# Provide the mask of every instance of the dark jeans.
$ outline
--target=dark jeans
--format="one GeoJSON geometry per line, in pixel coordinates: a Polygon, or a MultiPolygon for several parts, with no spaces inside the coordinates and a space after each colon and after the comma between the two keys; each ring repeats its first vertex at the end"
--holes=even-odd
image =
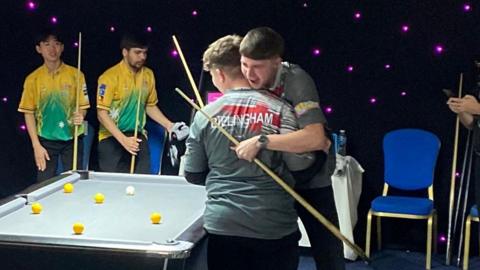
{"type": "MultiPolygon", "coordinates": [[[[51,178],[55,176],[57,172],[58,161],[59,157],[62,163],[63,171],[67,171],[72,169],[73,165],[73,140],[65,141],[49,140],[39,137],[40,143],[47,151],[51,160],[46,160],[46,169],[43,171],[37,171],[37,183],[51,178]]],[[[82,169],[83,151],[83,138],[79,136],[78,140],[77,163],[77,169],[82,169]]]]}
{"type": "MultiPolygon", "coordinates": [[[[111,137],[101,140],[98,145],[98,162],[100,171],[107,172],[130,173],[131,160],[132,156],[112,135],[111,137]]],[[[151,174],[150,163],[150,154],[146,137],[141,134],[137,137],[143,140],[140,143],[139,150],[135,158],[135,165],[134,172],[141,174],[151,174]]],[[[125,133],[126,136],[133,136],[133,134],[125,133]]]]}
{"type": "Polygon", "coordinates": [[[297,270],[299,259],[299,252],[298,243],[300,236],[299,230],[295,232],[280,239],[270,240],[231,236],[226,236],[214,234],[208,234],[207,257],[208,269],[213,270],[297,270]]]}
{"type": "MultiPolygon", "coordinates": [[[[312,252],[316,265],[317,270],[345,270],[345,263],[343,253],[343,243],[329,231],[311,214],[302,206],[300,204],[296,203],[297,212],[303,223],[309,238],[312,248],[312,252]]],[[[338,228],[338,217],[335,205],[332,186],[313,189],[302,189],[296,190],[299,194],[326,218],[338,228]]]]}

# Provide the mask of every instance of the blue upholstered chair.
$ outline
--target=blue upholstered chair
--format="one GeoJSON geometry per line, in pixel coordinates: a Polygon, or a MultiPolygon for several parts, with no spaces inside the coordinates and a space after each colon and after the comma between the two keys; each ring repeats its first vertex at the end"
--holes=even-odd
{"type": "Polygon", "coordinates": [[[479,213],[477,206],[478,205],[474,205],[471,209],[470,213],[467,217],[465,225],[465,232],[464,247],[464,251],[463,270],[467,270],[469,266],[469,254],[470,242],[471,222],[473,221],[480,222],[479,213]]]}
{"type": "Polygon", "coordinates": [[[432,228],[434,230],[433,234],[436,235],[436,216],[433,201],[433,186],[434,172],[438,154],[440,147],[440,142],[437,136],[429,132],[418,129],[398,129],[390,132],[386,134],[383,140],[384,158],[384,187],[382,195],[374,199],[371,204],[371,208],[368,213],[367,221],[366,244],[366,255],[370,257],[371,222],[373,216],[377,216],[377,243],[378,249],[381,249],[381,218],[387,217],[392,218],[419,219],[428,219],[426,251],[426,269],[430,269],[431,265],[432,241],[432,228]],[[396,189],[407,191],[411,191],[424,189],[428,189],[428,198],[400,196],[393,196],[387,195],[390,186],[396,189]]]}
{"type": "Polygon", "coordinates": [[[167,134],[166,130],[159,124],[150,119],[147,119],[145,127],[148,133],[148,144],[150,153],[151,167],[151,174],[161,174],[162,164],[162,160],[167,134]]]}

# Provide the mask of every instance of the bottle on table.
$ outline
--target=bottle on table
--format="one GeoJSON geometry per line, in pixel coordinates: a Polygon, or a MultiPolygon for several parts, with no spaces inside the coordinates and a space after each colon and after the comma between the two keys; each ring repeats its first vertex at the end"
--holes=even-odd
{"type": "Polygon", "coordinates": [[[345,130],[340,130],[338,136],[338,148],[337,153],[342,156],[346,156],[347,153],[346,150],[347,139],[345,130]]]}

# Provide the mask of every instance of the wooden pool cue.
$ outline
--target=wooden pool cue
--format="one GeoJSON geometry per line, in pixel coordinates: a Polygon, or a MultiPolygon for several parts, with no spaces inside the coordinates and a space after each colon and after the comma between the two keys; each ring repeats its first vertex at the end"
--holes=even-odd
{"type": "MultiPolygon", "coordinates": [[[[446,265],[450,265],[451,261],[452,250],[451,245],[452,247],[452,220],[454,204],[455,181],[456,175],[457,157],[458,147],[458,143],[460,120],[458,113],[457,115],[455,125],[454,146],[452,162],[451,178],[449,200],[449,208],[448,231],[447,239],[446,256],[446,265]]],[[[459,83],[458,98],[462,98],[463,78],[463,72],[460,75],[459,83]]]]}
{"type": "MultiPolygon", "coordinates": [[[[144,68],[143,66],[140,72],[140,83],[139,94],[136,109],[136,116],[135,120],[134,137],[136,141],[137,139],[138,130],[139,118],[139,114],[141,101],[143,86],[143,74],[144,68]]],[[[131,163],[130,170],[130,174],[133,174],[134,172],[136,155],[132,154],[131,157],[131,163]]]]}
{"type": "Polygon", "coordinates": [[[196,97],[200,106],[200,108],[204,108],[204,104],[198,89],[194,81],[186,61],[184,57],[183,53],[177,39],[176,38],[174,34],[172,37],[177,51],[183,64],[185,70],[190,83],[196,97]]]}
{"type": "MultiPolygon", "coordinates": [[[[253,162],[258,165],[263,171],[273,178],[275,182],[276,182],[311,214],[331,232],[335,236],[351,248],[355,253],[361,257],[364,261],[369,262],[368,258],[362,249],[353,243],[340,232],[338,228],[334,225],[305,200],[287,184],[278,176],[267,166],[261,161],[256,157],[253,162]]],[[[230,140],[236,147],[240,142],[230,134],[221,126],[215,123],[211,117],[206,113],[196,104],[178,88],[175,88],[175,91],[179,94],[193,107],[199,112],[203,114],[208,120],[211,124],[216,126],[220,132],[230,140]]]]}
{"type": "MultiPolygon", "coordinates": [[[[81,89],[80,83],[81,69],[81,52],[82,36],[81,32],[79,32],[78,41],[78,49],[77,70],[77,79],[75,97],[75,112],[79,114],[79,97],[81,89]]],[[[73,156],[73,160],[72,169],[73,171],[77,170],[78,148],[78,130],[79,126],[74,124],[74,135],[73,156]]]]}

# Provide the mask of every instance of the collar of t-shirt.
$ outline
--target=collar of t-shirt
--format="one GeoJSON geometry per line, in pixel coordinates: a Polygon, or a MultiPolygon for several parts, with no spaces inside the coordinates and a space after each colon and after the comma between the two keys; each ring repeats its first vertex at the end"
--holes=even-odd
{"type": "Polygon", "coordinates": [[[141,72],[146,67],[142,66],[141,69],[136,72],[136,73],[132,71],[129,67],[127,63],[124,62],[126,61],[122,59],[120,63],[121,69],[123,74],[130,75],[134,77],[141,74],[141,72]]]}
{"type": "Polygon", "coordinates": [[[43,66],[44,72],[49,75],[55,75],[59,74],[64,67],[64,65],[63,60],[58,67],[58,68],[53,71],[50,71],[45,63],[43,66]]]}
{"type": "Polygon", "coordinates": [[[279,69],[278,69],[276,74],[274,84],[268,89],[271,90],[275,90],[278,86],[282,84],[281,79],[282,81],[282,75],[281,77],[284,67],[284,63],[288,63],[286,62],[282,62],[279,69]]]}

